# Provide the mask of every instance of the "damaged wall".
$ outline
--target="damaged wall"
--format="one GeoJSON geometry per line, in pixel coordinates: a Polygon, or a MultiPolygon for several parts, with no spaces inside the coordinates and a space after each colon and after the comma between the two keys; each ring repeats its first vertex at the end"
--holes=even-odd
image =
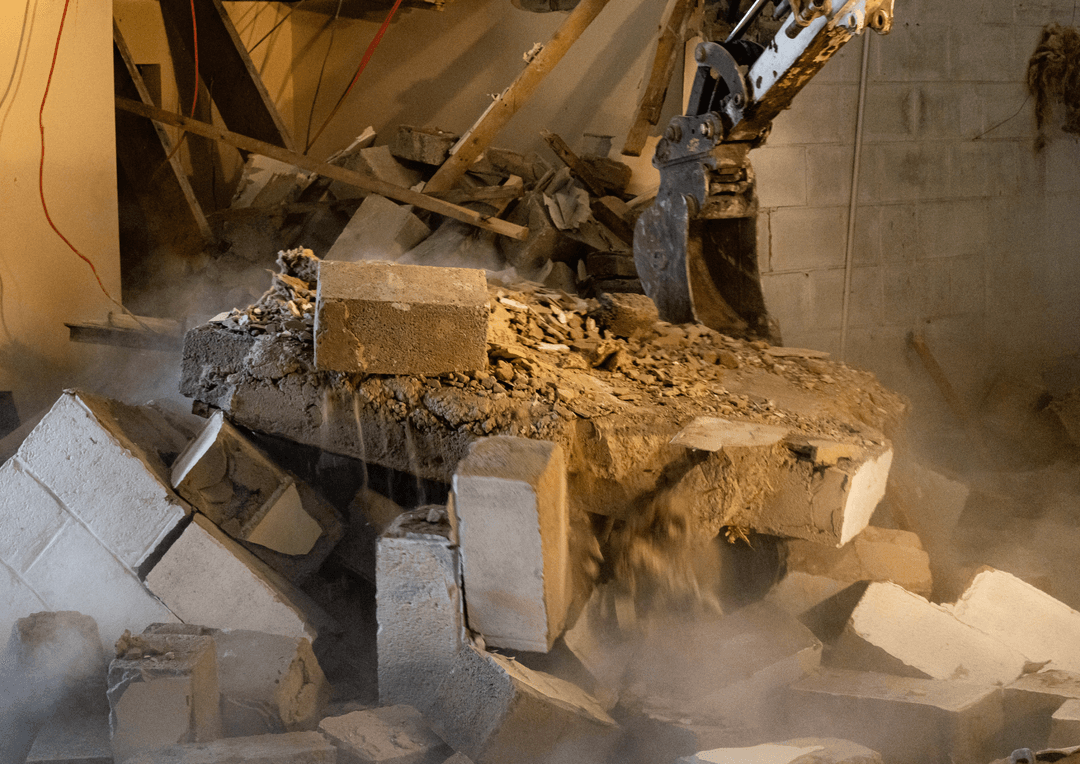
{"type": "MultiPolygon", "coordinates": [[[[23,416],[49,404],[60,390],[48,384],[58,374],[85,367],[96,354],[69,343],[64,322],[102,319],[115,307],[98,287],[92,270],[69,249],[46,221],[38,186],[41,140],[39,116],[65,3],[57,0],[33,3],[11,2],[0,4],[0,179],[0,276],[2,280],[0,336],[0,389],[14,390],[16,405],[23,416]]],[[[115,297],[120,296],[112,71],[110,3],[78,3],[69,6],[44,113],[46,149],[44,191],[51,217],[59,229],[95,266],[106,289],[115,297]]]]}
{"type": "MultiPolygon", "coordinates": [[[[1032,102],[1026,100],[1025,72],[1044,23],[1076,24],[1075,4],[1061,0],[988,0],[975,4],[896,0],[894,30],[886,37],[871,36],[846,347],[846,360],[873,369],[884,382],[913,396],[931,428],[954,421],[916,356],[905,345],[909,331],[920,329],[955,385],[976,404],[986,382],[995,372],[1053,358],[1076,346],[1080,303],[1074,295],[1080,264],[1074,257],[1080,209],[1076,194],[1080,150],[1072,136],[1058,132],[1038,154],[1032,102]]],[[[848,207],[851,195],[862,42],[856,39],[820,73],[777,121],[766,147],[752,153],[763,212],[758,229],[766,299],[781,323],[785,343],[840,352],[848,207]]]]}

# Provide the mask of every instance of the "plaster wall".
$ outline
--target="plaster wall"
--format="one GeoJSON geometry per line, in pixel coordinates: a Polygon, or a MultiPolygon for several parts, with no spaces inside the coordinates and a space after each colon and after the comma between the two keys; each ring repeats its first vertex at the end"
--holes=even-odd
{"type": "MultiPolygon", "coordinates": [[[[912,330],[921,330],[948,376],[975,407],[988,383],[997,373],[1033,368],[1077,347],[1080,331],[1078,236],[1080,232],[1080,146],[1073,137],[1057,132],[1043,152],[1036,152],[1033,108],[1024,86],[1027,63],[1047,22],[1072,25],[1080,21],[1073,0],[984,0],[974,3],[897,0],[892,34],[871,39],[844,360],[874,370],[885,383],[914,397],[923,426],[953,427],[956,421],[906,340],[912,330]]],[[[766,146],[752,153],[763,211],[759,224],[759,253],[767,302],[781,325],[785,343],[841,353],[846,244],[863,44],[856,39],[795,99],[791,110],[779,116],[766,146]]]]}
{"type": "MultiPolygon", "coordinates": [[[[99,287],[91,270],[48,225],[39,193],[39,171],[42,137],[39,126],[39,115],[65,6],[64,0],[29,0],[0,3],[0,278],[3,287],[0,302],[0,389],[14,391],[17,408],[24,416],[52,402],[59,390],[55,387],[60,376],[88,364],[93,351],[69,343],[65,323],[104,318],[116,307],[99,287]]],[[[95,265],[105,289],[118,300],[120,291],[112,85],[111,10],[109,2],[71,2],[68,8],[43,117],[45,131],[44,196],[56,227],[95,265]]]]}

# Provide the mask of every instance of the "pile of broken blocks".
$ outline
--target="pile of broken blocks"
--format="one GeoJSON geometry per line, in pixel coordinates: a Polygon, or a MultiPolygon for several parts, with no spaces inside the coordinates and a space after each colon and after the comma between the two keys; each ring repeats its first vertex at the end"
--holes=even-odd
{"type": "Polygon", "coordinates": [[[935,602],[930,557],[915,532],[871,525],[886,494],[894,454],[888,435],[901,425],[906,403],[867,375],[808,351],[728,337],[698,325],[666,325],[643,295],[606,293],[588,298],[533,282],[490,282],[477,270],[326,260],[296,249],[281,253],[270,290],[252,306],[215,317],[186,336],[182,386],[207,418],[203,423],[163,406],[131,406],[83,392],[67,391],[0,470],[0,627],[12,633],[0,670],[1,687],[17,697],[0,722],[20,727],[31,761],[73,760],[59,743],[75,724],[98,734],[104,759],[119,762],[742,762],[988,762],[1014,749],[1070,744],[1080,737],[1080,613],[1015,576],[996,569],[978,569],[953,603],[935,602]],[[359,474],[361,489],[340,501],[282,454],[308,448],[359,474]],[[370,468],[446,485],[445,500],[397,506],[362,479],[370,468]],[[774,555],[755,592],[722,593],[732,560],[749,553],[757,563],[774,555]],[[348,650],[375,650],[377,691],[362,693],[348,650]],[[356,629],[356,591],[366,592],[378,629],[356,629]],[[347,597],[324,580],[330,566],[354,583],[347,597]],[[97,697],[72,713],[71,697],[97,697]]]}

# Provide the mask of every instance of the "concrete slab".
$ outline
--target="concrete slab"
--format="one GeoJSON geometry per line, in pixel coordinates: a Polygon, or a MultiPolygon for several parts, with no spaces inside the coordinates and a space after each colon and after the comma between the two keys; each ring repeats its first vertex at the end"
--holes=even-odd
{"type": "MultiPolygon", "coordinates": [[[[369,175],[383,181],[410,189],[422,180],[422,174],[401,164],[392,156],[389,146],[366,146],[334,163],[348,169],[369,175]]],[[[330,190],[337,199],[348,199],[363,195],[361,191],[350,185],[335,181],[330,184],[330,190]]]]}
{"type": "Polygon", "coordinates": [[[244,629],[313,640],[318,634],[316,623],[327,618],[308,598],[202,516],[196,515],[193,521],[146,577],[146,586],[183,621],[224,629],[244,629]]]}
{"type": "Polygon", "coordinates": [[[133,756],[124,764],[334,764],[338,762],[337,749],[318,732],[294,732],[290,733],[223,739],[205,743],[192,743],[165,747],[150,753],[133,756]]]}
{"type": "Polygon", "coordinates": [[[222,735],[215,647],[212,637],[169,634],[146,634],[124,639],[118,655],[109,665],[107,693],[110,707],[111,744],[115,759],[121,762],[136,754],[179,743],[210,741],[222,735]]]}
{"type": "Polygon", "coordinates": [[[315,327],[315,364],[318,369],[375,374],[417,374],[432,375],[481,369],[487,366],[488,295],[484,273],[480,270],[374,263],[348,263],[324,261],[320,264],[315,327]]]}
{"type": "Polygon", "coordinates": [[[446,674],[454,668],[465,643],[465,628],[461,588],[461,574],[458,550],[449,540],[450,529],[447,522],[431,523],[427,521],[427,510],[400,515],[377,541],[376,596],[378,627],[378,681],[380,702],[385,705],[403,704],[423,708],[446,674]]]}
{"type": "Polygon", "coordinates": [[[882,758],[879,753],[853,742],[831,738],[800,738],[776,743],[768,743],[746,748],[724,748],[700,752],[694,755],[676,760],[676,764],[881,764],[882,758]]]}
{"type": "Polygon", "coordinates": [[[991,636],[956,619],[948,608],[934,604],[892,583],[875,581],[867,587],[842,634],[835,644],[834,659],[840,665],[851,668],[879,670],[918,676],[988,685],[1009,683],[1023,674],[1027,660],[1025,656],[991,636]]]}
{"type": "Polygon", "coordinates": [[[416,709],[406,705],[393,705],[353,712],[340,716],[323,718],[318,728],[338,750],[340,764],[439,764],[453,754],[453,750],[432,730],[430,725],[416,709]]]}
{"type": "Polygon", "coordinates": [[[949,609],[957,619],[995,638],[1035,662],[1050,661],[1050,668],[1080,673],[1080,613],[1035,587],[1007,572],[988,568],[977,573],[964,593],[949,609]]]}
{"type": "Polygon", "coordinates": [[[569,599],[568,572],[569,515],[566,493],[566,468],[562,449],[555,443],[505,436],[478,439],[459,465],[453,479],[454,510],[460,543],[469,627],[482,634],[489,645],[546,653],[564,628],[569,599]]]}
{"type": "Polygon", "coordinates": [[[794,683],[785,706],[790,729],[799,733],[826,734],[851,740],[880,752],[886,761],[910,764],[918,762],[980,764],[1000,755],[1000,731],[1003,721],[1000,688],[962,682],[904,677],[877,673],[827,669],[794,683]]]}

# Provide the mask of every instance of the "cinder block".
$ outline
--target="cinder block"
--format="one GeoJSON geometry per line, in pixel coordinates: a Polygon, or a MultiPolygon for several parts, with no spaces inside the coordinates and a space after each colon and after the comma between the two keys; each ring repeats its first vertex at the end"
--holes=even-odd
{"type": "Polygon", "coordinates": [[[230,536],[264,546],[282,554],[303,555],[309,553],[322,534],[322,528],[303,507],[294,481],[224,418],[220,410],[211,417],[198,435],[177,459],[172,468],[172,483],[178,492],[230,536]]]}
{"type": "Polygon", "coordinates": [[[1057,748],[1076,745],[1080,737],[1080,699],[1071,699],[1064,702],[1052,715],[1051,729],[1047,746],[1053,748],[1057,748]]]}
{"type": "MultiPolygon", "coordinates": [[[[806,146],[807,197],[813,205],[828,206],[849,204],[851,195],[852,170],[854,149],[851,145],[823,145],[806,146]]],[[[858,214],[863,214],[865,210],[859,210],[858,214]]]]}
{"type": "Polygon", "coordinates": [[[874,670],[946,680],[957,680],[986,685],[1009,683],[1021,675],[1027,662],[1025,656],[994,638],[956,619],[949,609],[935,604],[892,583],[876,582],[870,584],[855,608],[843,633],[835,645],[835,662],[846,667],[874,670]]]}
{"type": "Polygon", "coordinates": [[[936,142],[893,142],[865,145],[863,149],[859,196],[860,203],[884,203],[939,198],[947,195],[950,173],[948,143],[936,142]]]}
{"type": "Polygon", "coordinates": [[[159,600],[148,591],[134,574],[125,567],[80,524],[72,520],[67,523],[21,577],[52,610],[75,610],[93,617],[97,623],[103,642],[110,646],[126,629],[140,629],[151,623],[176,621],[177,617],[159,600]]]}
{"type": "Polygon", "coordinates": [[[230,539],[207,519],[196,513],[193,521],[146,577],[146,586],[183,621],[223,629],[243,629],[312,640],[317,636],[317,623],[325,618],[308,598],[237,543],[230,539]]]}
{"type": "Polygon", "coordinates": [[[1011,81],[1017,78],[1016,60],[1012,48],[1015,43],[1012,26],[981,23],[960,23],[950,28],[950,65],[952,79],[964,81],[1011,81]]]}
{"type": "Polygon", "coordinates": [[[858,93],[858,83],[836,83],[814,78],[792,102],[790,109],[784,111],[774,120],[774,128],[769,137],[769,146],[776,146],[798,144],[842,143],[851,144],[853,140],[858,93]],[[849,120],[837,115],[851,115],[849,120]]]}
{"type": "Polygon", "coordinates": [[[928,598],[933,588],[928,556],[916,534],[905,531],[882,529],[869,526],[843,547],[837,548],[802,540],[790,539],[782,542],[781,553],[784,559],[784,576],[769,592],[766,599],[797,615],[803,613],[855,581],[891,581],[914,593],[928,598]]]}
{"type": "Polygon", "coordinates": [[[426,520],[427,510],[403,514],[377,539],[376,594],[378,628],[378,681],[380,702],[385,705],[406,704],[423,710],[445,674],[452,670],[463,647],[465,630],[460,583],[461,574],[457,548],[450,540],[450,527],[446,522],[430,523],[426,520]]]}
{"type": "Polygon", "coordinates": [[[163,463],[146,440],[160,440],[161,432],[150,419],[162,419],[156,411],[132,407],[85,393],[66,391],[23,443],[18,452],[24,467],[52,492],[70,512],[80,519],[112,554],[130,569],[138,568],[185,516],[186,510],[169,488],[163,463]]]}
{"type": "Polygon", "coordinates": [[[826,734],[851,740],[881,752],[885,760],[906,764],[920,762],[970,764],[980,764],[1000,755],[999,734],[1003,721],[1000,688],[955,681],[944,681],[831,669],[803,679],[793,685],[786,707],[791,729],[808,734],[826,734]]]}
{"type": "Polygon", "coordinates": [[[303,171],[299,167],[268,157],[257,154],[250,154],[244,164],[241,178],[230,204],[230,208],[265,207],[295,201],[300,191],[311,181],[312,175],[303,171]]]}
{"type": "MultiPolygon", "coordinates": [[[[384,145],[363,148],[337,162],[341,167],[374,177],[379,180],[406,188],[411,188],[422,180],[422,174],[418,171],[407,168],[396,160],[392,155],[389,147],[384,145]]],[[[337,199],[355,198],[364,194],[361,190],[339,181],[333,181],[330,185],[330,190],[337,199]]]]}
{"type": "Polygon", "coordinates": [[[1035,662],[1051,661],[1048,667],[1080,674],[1080,613],[1042,591],[1007,572],[987,568],[977,573],[960,599],[948,608],[958,620],[991,636],[1035,662]]]}
{"type": "Polygon", "coordinates": [[[212,637],[168,634],[145,634],[123,639],[118,647],[118,657],[110,663],[108,677],[108,692],[112,749],[115,759],[122,762],[132,755],[179,743],[211,741],[222,736],[215,647],[212,637]]]}
{"type": "Polygon", "coordinates": [[[990,228],[989,203],[985,198],[920,204],[918,208],[918,222],[920,243],[925,257],[930,258],[956,257],[982,254],[988,243],[988,232],[990,228]]]}
{"type": "Polygon", "coordinates": [[[456,750],[464,754],[477,764],[499,764],[512,761],[545,762],[596,758],[616,728],[615,723],[594,699],[575,685],[553,676],[532,670],[511,659],[468,646],[459,654],[460,660],[454,670],[445,676],[426,715],[436,732],[456,750]],[[556,753],[565,758],[553,758],[556,753]]]}
{"type": "Polygon", "coordinates": [[[264,735],[223,739],[205,743],[190,743],[165,747],[149,753],[138,754],[127,760],[124,764],[335,764],[339,761],[336,748],[319,732],[294,732],[281,734],[264,735]]]}
{"type": "Polygon", "coordinates": [[[466,611],[471,629],[482,634],[489,645],[547,653],[563,629],[569,603],[568,568],[569,514],[566,493],[566,468],[562,449],[555,443],[501,435],[476,441],[453,475],[454,509],[461,550],[464,586],[467,592],[466,611]]]}
{"type": "Polygon", "coordinates": [[[429,236],[432,231],[406,206],[400,205],[384,197],[373,194],[366,197],[325,256],[325,260],[355,262],[365,260],[376,260],[391,261],[396,260],[429,236]]]}
{"type": "MultiPolygon", "coordinates": [[[[1054,732],[1053,714],[1069,702],[1080,702],[1080,675],[1061,670],[1046,669],[1024,675],[1004,688],[1003,695],[1006,723],[1003,749],[1013,750],[1023,747],[1037,749],[1051,746],[1049,739],[1054,732]]],[[[1074,741],[1062,745],[1075,745],[1080,736],[1074,741]]]]}
{"type": "Polygon", "coordinates": [[[807,199],[807,149],[802,146],[786,146],[776,148],[768,147],[755,150],[751,157],[759,190],[759,203],[763,207],[805,206],[807,199]]]}
{"type": "Polygon", "coordinates": [[[764,760],[774,764],[867,764],[881,764],[882,758],[878,752],[852,742],[833,738],[800,738],[777,743],[769,743],[746,748],[724,748],[701,752],[696,755],[677,759],[675,764],[758,764],[764,760]]]}
{"type": "Polygon", "coordinates": [[[342,764],[440,764],[453,754],[453,750],[433,731],[419,711],[407,705],[394,705],[352,712],[341,716],[323,718],[318,728],[338,750],[338,761],[342,764]]]}
{"type": "Polygon", "coordinates": [[[323,261],[320,265],[315,332],[315,360],[319,369],[380,374],[437,374],[450,371],[468,371],[487,367],[488,295],[483,271],[458,268],[445,268],[377,263],[347,263],[323,261]]]}
{"type": "Polygon", "coordinates": [[[18,573],[24,573],[70,518],[60,502],[26,470],[17,455],[0,466],[0,560],[18,573]]]}
{"type": "Polygon", "coordinates": [[[944,54],[949,43],[949,27],[941,25],[895,24],[886,44],[872,46],[874,57],[870,63],[877,81],[895,81],[918,82],[930,80],[943,80],[948,78],[948,56],[944,54]]]}
{"type": "Polygon", "coordinates": [[[847,207],[836,206],[827,208],[807,207],[784,208],[774,211],[771,218],[772,256],[770,262],[771,270],[775,272],[840,268],[844,265],[847,207]]]}
{"type": "Polygon", "coordinates": [[[391,153],[398,158],[434,166],[441,165],[446,159],[452,146],[457,142],[459,135],[435,128],[421,128],[402,125],[397,128],[394,142],[390,149],[391,153]]]}

